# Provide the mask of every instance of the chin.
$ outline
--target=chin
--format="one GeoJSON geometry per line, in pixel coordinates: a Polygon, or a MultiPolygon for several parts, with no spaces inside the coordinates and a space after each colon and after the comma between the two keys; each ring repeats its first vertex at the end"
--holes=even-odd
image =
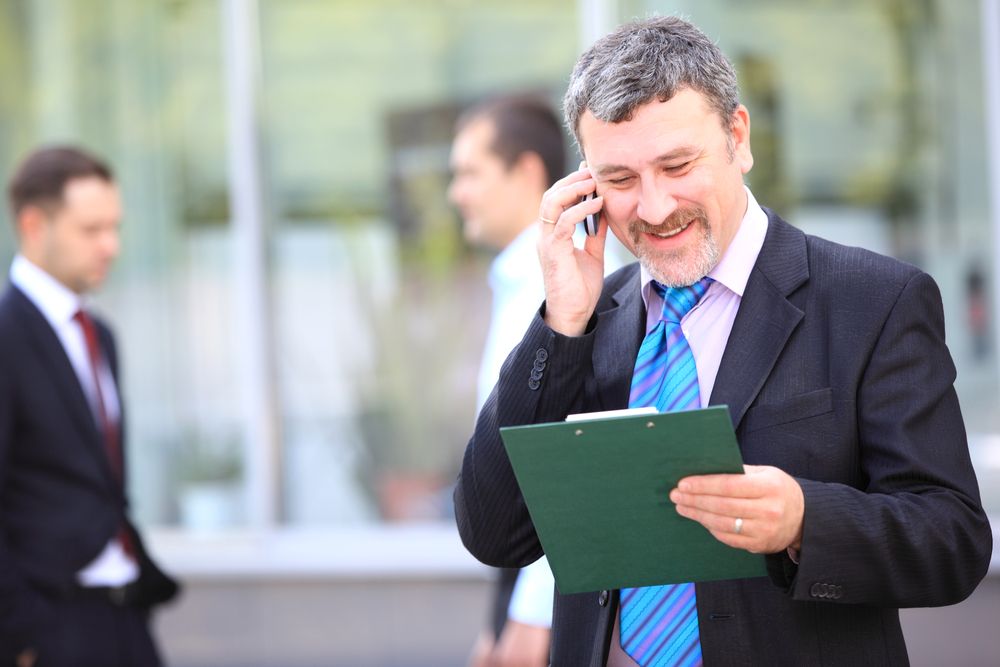
{"type": "Polygon", "coordinates": [[[656,281],[668,287],[677,288],[691,285],[707,275],[717,265],[719,258],[719,254],[714,244],[701,244],[695,248],[688,248],[679,253],[661,253],[640,247],[638,257],[641,263],[656,281]]]}

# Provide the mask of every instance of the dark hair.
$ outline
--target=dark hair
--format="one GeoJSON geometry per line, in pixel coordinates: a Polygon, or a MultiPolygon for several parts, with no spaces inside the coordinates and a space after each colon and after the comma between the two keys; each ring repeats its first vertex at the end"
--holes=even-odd
{"type": "Polygon", "coordinates": [[[65,187],[69,181],[81,178],[95,177],[110,183],[114,180],[110,167],[101,160],[79,148],[68,146],[52,146],[37,149],[25,158],[13,175],[8,185],[8,197],[12,213],[15,219],[26,206],[34,205],[50,211],[59,208],[63,201],[65,187]]]}
{"type": "Polygon", "coordinates": [[[546,186],[550,185],[565,174],[565,139],[560,120],[550,105],[538,98],[526,95],[514,95],[491,99],[468,110],[461,115],[457,124],[457,131],[461,131],[473,121],[486,118],[494,123],[495,135],[491,149],[509,169],[525,152],[535,152],[541,159],[546,171],[546,186]]]}
{"type": "Polygon", "coordinates": [[[563,105],[567,125],[579,144],[579,125],[581,116],[589,109],[596,119],[611,123],[629,121],[638,108],[655,99],[664,102],[670,99],[681,89],[690,88],[703,95],[712,109],[717,112],[724,128],[728,128],[733,114],[738,106],[738,87],[734,67],[717,46],[697,27],[679,18],[670,16],[652,18],[625,24],[596,42],[579,59],[572,73],[563,105]]]}

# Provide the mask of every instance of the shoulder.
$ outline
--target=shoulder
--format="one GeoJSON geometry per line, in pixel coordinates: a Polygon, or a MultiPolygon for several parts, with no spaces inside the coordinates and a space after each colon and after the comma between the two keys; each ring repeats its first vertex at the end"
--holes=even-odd
{"type": "Polygon", "coordinates": [[[27,298],[13,286],[7,286],[0,296],[0,374],[8,376],[12,369],[23,363],[26,351],[31,343],[32,334],[30,326],[31,312],[34,307],[27,298]]]}
{"type": "Polygon", "coordinates": [[[923,273],[919,268],[903,261],[862,248],[844,245],[807,234],[805,238],[809,254],[811,268],[838,281],[860,282],[877,281],[881,284],[904,284],[917,275],[923,273]]]}
{"type": "Polygon", "coordinates": [[[35,308],[23,293],[12,285],[8,285],[0,295],[0,335],[6,339],[23,329],[28,309],[35,308]]]}
{"type": "Polygon", "coordinates": [[[809,278],[805,283],[809,290],[820,290],[835,298],[840,297],[856,300],[860,298],[893,298],[911,282],[933,284],[933,279],[919,268],[897,259],[862,248],[837,243],[824,238],[805,233],[786,222],[771,211],[767,211],[769,219],[768,235],[765,244],[778,248],[780,253],[803,253],[809,278]]]}

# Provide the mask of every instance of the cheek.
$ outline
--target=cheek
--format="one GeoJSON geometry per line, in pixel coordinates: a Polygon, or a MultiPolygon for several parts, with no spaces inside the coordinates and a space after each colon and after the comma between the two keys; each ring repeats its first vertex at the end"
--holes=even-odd
{"type": "Polygon", "coordinates": [[[636,199],[631,193],[627,192],[612,190],[608,190],[603,194],[604,200],[602,213],[613,225],[618,224],[625,226],[635,217],[636,199]]]}

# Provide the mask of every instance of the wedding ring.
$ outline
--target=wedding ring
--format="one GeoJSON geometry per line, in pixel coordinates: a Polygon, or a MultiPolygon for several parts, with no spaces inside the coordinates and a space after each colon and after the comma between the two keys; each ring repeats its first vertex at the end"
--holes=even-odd
{"type": "Polygon", "coordinates": [[[743,518],[736,518],[734,525],[734,533],[738,535],[742,533],[741,532],[743,527],[743,518]]]}
{"type": "Polygon", "coordinates": [[[540,221],[547,224],[553,225],[557,224],[555,220],[551,220],[544,217],[539,217],[540,221]]]}

